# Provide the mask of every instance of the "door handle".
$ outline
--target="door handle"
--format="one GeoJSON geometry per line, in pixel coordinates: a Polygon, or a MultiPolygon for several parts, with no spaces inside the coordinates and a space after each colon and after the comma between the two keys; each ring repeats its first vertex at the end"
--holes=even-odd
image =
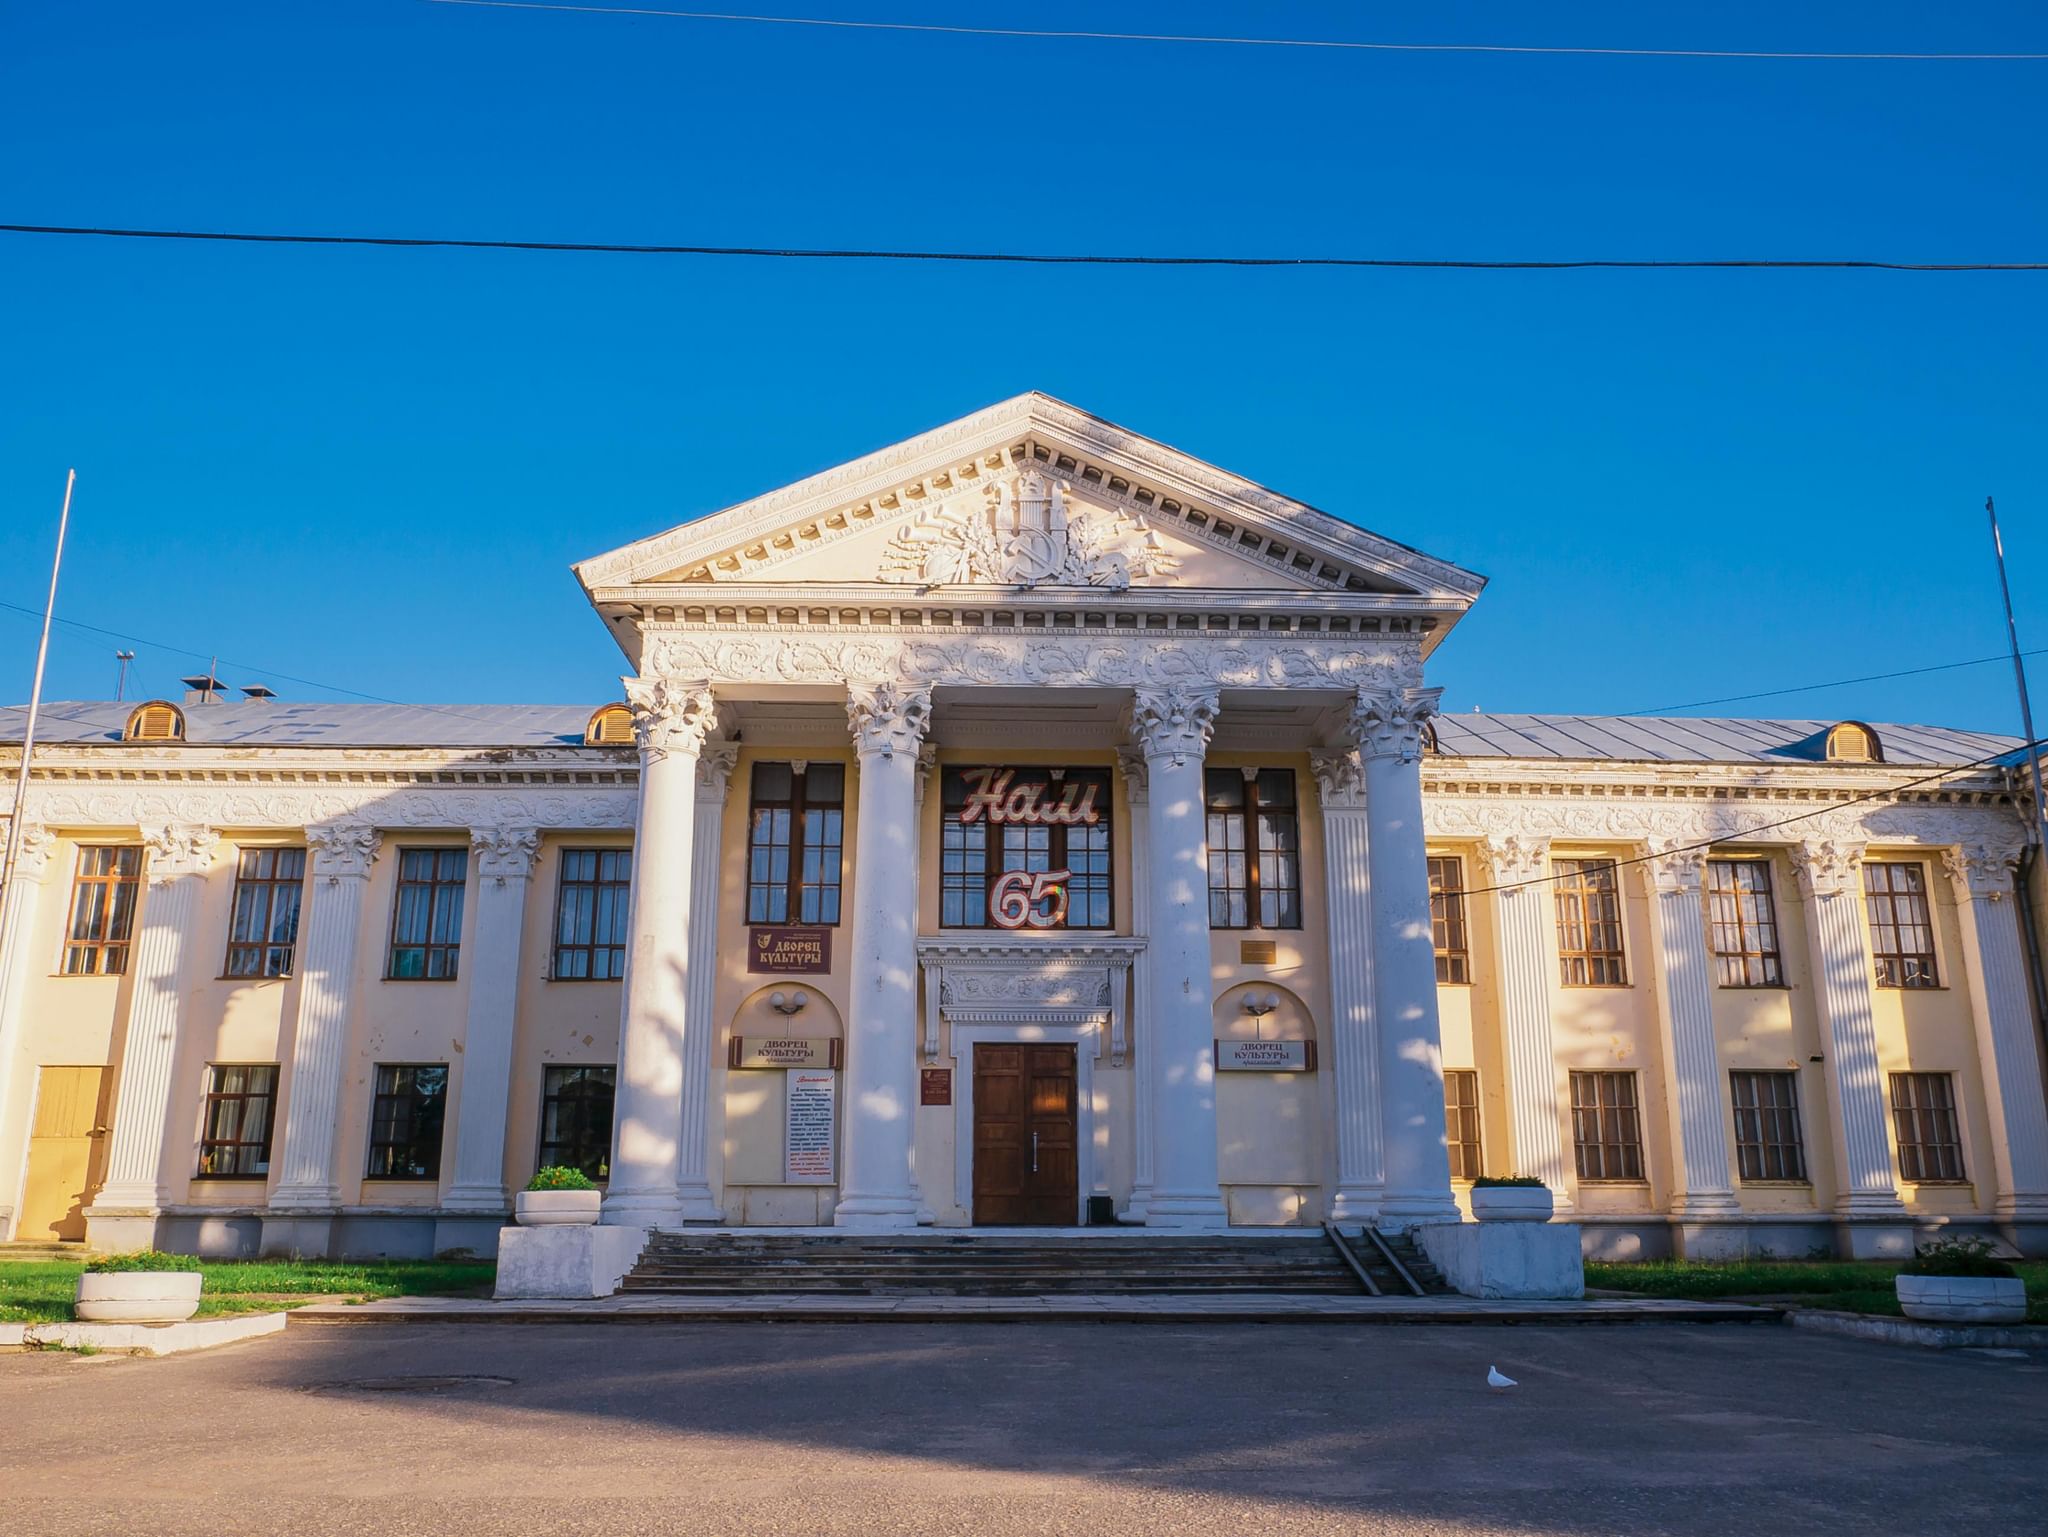
{"type": "Polygon", "coordinates": [[[1032,1165],[1031,1172],[1035,1174],[1038,1170],[1038,1156],[1039,1134],[1034,1131],[1032,1135],[1032,1165]]]}

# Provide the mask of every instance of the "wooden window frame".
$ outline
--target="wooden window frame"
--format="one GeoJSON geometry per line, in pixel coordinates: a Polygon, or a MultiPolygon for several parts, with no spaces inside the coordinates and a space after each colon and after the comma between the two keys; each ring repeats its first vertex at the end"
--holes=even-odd
{"type": "Polygon", "coordinates": [[[1941,986],[1934,907],[1925,861],[1911,859],[1867,859],[1863,864],[1865,907],[1875,986],[1903,990],[1938,990],[1941,986]],[[1925,949],[1907,949],[1907,930],[1919,930],[1925,937],[1925,949]],[[1917,885],[1900,885],[1899,876],[1910,870],[1917,885]],[[1901,908],[1917,905],[1918,914],[1901,917],[1901,908]]]}
{"type": "Polygon", "coordinates": [[[1627,937],[1619,864],[1608,856],[1552,856],[1552,872],[1562,986],[1628,988],[1627,937]],[[1596,900],[1612,903],[1611,915],[1590,914],[1587,904],[1596,900]],[[1613,946],[1593,944],[1601,931],[1612,928],[1613,946]],[[1609,884],[1602,887],[1594,877],[1604,871],[1609,884]]]}
{"type": "Polygon", "coordinates": [[[630,918],[632,848],[582,847],[559,850],[549,981],[617,981],[623,979],[630,918]],[[614,942],[599,942],[600,917],[610,912],[614,942]],[[586,857],[593,862],[589,879],[572,873],[586,857]],[[615,870],[622,863],[624,874],[606,875],[609,861],[615,870]],[[580,903],[573,914],[568,910],[573,896],[580,903]],[[574,937],[565,938],[565,929],[574,925],[574,937]],[[587,906],[580,899],[588,892],[587,906]]]}
{"type": "Polygon", "coordinates": [[[1094,765],[1040,765],[960,763],[940,767],[940,863],[939,896],[941,928],[974,932],[1110,933],[1116,928],[1116,839],[1114,829],[1114,775],[1108,768],[1094,765]],[[992,823],[987,817],[971,825],[982,830],[979,846],[974,847],[965,827],[950,813],[947,802],[955,775],[982,768],[1019,774],[1085,774],[1101,782],[1099,821],[1090,830],[1100,830],[1102,871],[1086,875],[1088,892],[1102,894],[1103,922],[1077,923],[1070,884],[1066,917],[1060,924],[1046,929],[1006,930],[989,918],[993,885],[1010,869],[1003,848],[1005,830],[1014,827],[1027,834],[1040,830],[1046,834],[1045,869],[1072,869],[1067,826],[1034,827],[992,823]],[[947,920],[945,899],[950,892],[971,894],[978,876],[981,889],[980,923],[947,920]],[[970,855],[979,854],[979,868],[970,868],[970,855]],[[947,868],[957,857],[961,867],[954,871],[947,868]]]}
{"type": "Polygon", "coordinates": [[[1205,844],[1211,929],[1298,931],[1303,927],[1301,876],[1302,859],[1299,779],[1292,768],[1279,767],[1210,767],[1204,769],[1205,844]],[[1280,915],[1268,923],[1264,912],[1269,886],[1266,864],[1269,854],[1275,858],[1292,857],[1293,881],[1271,883],[1277,914],[1280,903],[1292,897],[1291,922],[1280,915]],[[1243,801],[1236,807],[1214,805],[1209,787],[1209,778],[1236,774],[1242,779],[1243,801]],[[1287,774],[1291,785],[1290,800],[1286,806],[1268,807],[1261,802],[1258,782],[1266,774],[1287,774]],[[1244,859],[1246,882],[1243,888],[1229,884],[1226,862],[1223,884],[1217,882],[1219,851],[1226,861],[1233,851],[1244,859]],[[1216,821],[1237,823],[1239,848],[1218,851],[1210,834],[1216,821]],[[1267,818],[1289,826],[1292,848],[1266,847],[1267,818]],[[1229,898],[1239,894],[1244,898],[1246,921],[1234,922],[1228,919],[1229,898]],[[1225,916],[1218,918],[1218,897],[1223,899],[1225,916]]]}
{"type": "Polygon", "coordinates": [[[1769,861],[1761,858],[1707,860],[1708,946],[1715,963],[1717,987],[1739,989],[1785,989],[1781,933],[1775,909],[1774,879],[1769,861]],[[1761,884],[1745,886],[1744,880],[1757,880],[1761,884]]]}
{"type": "Polygon", "coordinates": [[[1954,1073],[1947,1072],[1909,1071],[1889,1074],[1890,1099],[1901,1181],[1916,1184],[1962,1185],[1969,1183],[1954,1073]],[[1928,1173],[1930,1157],[1937,1166],[1936,1172],[1928,1173]],[[1932,1141],[1925,1133],[1935,1132],[1932,1141]]]}
{"type": "Polygon", "coordinates": [[[399,848],[385,977],[389,981],[451,981],[458,980],[462,929],[466,916],[466,891],[469,869],[469,849],[460,846],[422,845],[399,848]],[[400,930],[408,889],[425,888],[427,893],[420,940],[402,940],[400,930]],[[408,857],[417,855],[433,856],[432,872],[426,880],[406,875],[408,857]],[[447,940],[435,941],[436,919],[450,901],[455,909],[447,940]],[[414,974],[399,972],[400,951],[420,952],[420,970],[414,974]],[[442,874],[442,862],[447,856],[461,861],[459,878],[442,874]],[[437,958],[446,969],[437,972],[434,968],[437,958]]]}
{"type": "Polygon", "coordinates": [[[537,1129],[537,1168],[561,1165],[577,1168],[597,1182],[607,1181],[616,1110],[616,1067],[610,1063],[548,1063],[542,1065],[543,1077],[540,1116],[537,1129]],[[550,1112],[560,1106],[576,1106],[578,1115],[588,1115],[587,1107],[596,1097],[564,1092],[570,1088],[601,1083],[605,1086],[603,1137],[549,1140],[550,1112]],[[571,1162],[566,1157],[579,1140],[597,1147],[596,1168],[588,1166],[591,1161],[571,1162]],[[583,1076],[572,1081],[562,1081],[569,1074],[610,1076],[606,1077],[583,1076]]]}
{"type": "Polygon", "coordinates": [[[126,971],[140,905],[145,850],[134,844],[80,844],[76,851],[71,899],[67,912],[58,975],[71,977],[124,975],[126,971]],[[97,861],[107,855],[108,870],[88,870],[88,863],[97,861]],[[93,892],[100,892],[95,909],[88,915],[85,903],[93,892]],[[81,919],[89,916],[94,920],[82,926],[89,931],[81,933],[81,919]]]}
{"type": "Polygon", "coordinates": [[[1809,1183],[1804,1148],[1797,1071],[1778,1069],[1736,1069],[1729,1072],[1739,1178],[1745,1183],[1809,1183]],[[1768,1100],[1761,1091],[1768,1087],[1773,1091],[1768,1100]]]}
{"type": "MultiPolygon", "coordinates": [[[[745,910],[749,925],[832,928],[840,924],[845,907],[844,874],[846,789],[851,772],[841,760],[828,760],[841,771],[841,789],[837,799],[811,797],[809,789],[810,769],[828,763],[778,759],[756,761],[750,769],[745,910]],[[780,810],[788,813],[787,871],[782,882],[753,880],[756,850],[778,847],[771,841],[764,846],[760,838],[763,814],[780,810]],[[831,849],[830,878],[807,883],[804,878],[805,858],[810,849],[808,818],[813,810],[823,815],[838,813],[838,837],[819,840],[820,847],[831,849]],[[781,766],[790,771],[791,792],[790,799],[763,798],[758,791],[760,769],[781,766]],[[779,890],[783,897],[784,917],[755,917],[755,893],[771,896],[779,890]],[[809,890],[818,892],[821,915],[829,904],[831,916],[807,920],[802,917],[804,896],[809,890]]],[[[820,861],[821,878],[826,862],[820,861]]]]}
{"type": "Polygon", "coordinates": [[[365,1179],[377,1180],[437,1182],[446,1140],[450,1077],[447,1063],[404,1062],[373,1065],[371,1113],[365,1179]],[[424,1144],[417,1125],[420,1106],[439,1102],[431,1149],[425,1158],[407,1158],[407,1164],[423,1163],[425,1167],[394,1172],[389,1166],[379,1169],[378,1152],[404,1149],[416,1154],[424,1144]],[[395,1113],[387,1120],[387,1104],[402,1103],[406,1105],[406,1139],[379,1135],[388,1127],[395,1129],[398,1123],[395,1113]],[[418,1091],[418,1073],[439,1072],[441,1087],[438,1096],[422,1096],[418,1091]],[[414,1074],[400,1087],[396,1079],[392,1088],[385,1088],[385,1074],[414,1074]]]}
{"type": "Polygon", "coordinates": [[[1479,1074],[1476,1069],[1446,1069],[1444,1073],[1446,1108],[1446,1139],[1452,1179],[1470,1182],[1484,1174],[1479,1074]]]}
{"type": "Polygon", "coordinates": [[[1436,979],[1440,985],[1470,985],[1469,933],[1462,855],[1428,855],[1427,860],[1436,979]]]}
{"type": "Polygon", "coordinates": [[[1575,1164],[1579,1183],[1645,1184],[1646,1180],[1641,1131],[1641,1101],[1635,1071],[1575,1070],[1569,1072],[1575,1164]]]}
{"type": "Polygon", "coordinates": [[[231,903],[228,939],[222,969],[223,980],[263,980],[287,978],[293,974],[297,934],[303,911],[303,894],[307,864],[305,848],[287,845],[238,845],[236,871],[231,903]],[[289,937],[281,942],[268,937],[255,940],[236,940],[245,892],[257,893],[262,918],[253,931],[270,937],[278,912],[278,901],[290,895],[289,937]],[[259,862],[265,854],[272,856],[269,875],[249,875],[252,856],[259,862]],[[296,855],[297,873],[287,877],[274,873],[286,855],[296,855]]]}
{"type": "Polygon", "coordinates": [[[202,1102],[199,1154],[194,1177],[200,1179],[265,1179],[269,1172],[276,1121],[275,1116],[280,1067],[277,1063],[208,1063],[206,1087],[202,1102]],[[267,1074],[267,1087],[247,1087],[238,1090],[222,1089],[223,1073],[239,1072],[247,1074],[267,1074]],[[264,1105],[261,1138],[244,1137],[251,1102],[264,1105]],[[217,1116],[232,1106],[232,1136],[225,1137],[214,1134],[222,1128],[217,1116]],[[227,1167],[211,1166],[216,1150],[228,1150],[227,1167]]]}

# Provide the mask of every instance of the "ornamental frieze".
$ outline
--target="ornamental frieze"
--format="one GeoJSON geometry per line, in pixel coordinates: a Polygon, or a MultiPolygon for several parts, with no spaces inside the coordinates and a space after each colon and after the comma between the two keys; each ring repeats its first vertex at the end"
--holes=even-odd
{"type": "Polygon", "coordinates": [[[352,791],[318,787],[253,791],[208,788],[172,789],[130,787],[78,790],[32,786],[29,800],[31,820],[47,827],[126,827],[167,823],[195,824],[221,828],[270,827],[300,828],[320,822],[359,822],[392,827],[463,828],[496,824],[521,824],[543,828],[632,828],[638,801],[635,791],[609,788],[577,792],[438,790],[381,791],[371,786],[352,791]]]}

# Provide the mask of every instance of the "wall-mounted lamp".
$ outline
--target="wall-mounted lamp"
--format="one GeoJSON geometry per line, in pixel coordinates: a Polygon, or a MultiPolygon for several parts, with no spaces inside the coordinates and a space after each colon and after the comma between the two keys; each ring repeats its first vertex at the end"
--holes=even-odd
{"type": "Polygon", "coordinates": [[[780,1014],[787,1016],[793,1015],[805,1008],[810,1000],[807,992],[801,988],[788,993],[778,990],[771,993],[768,999],[769,1005],[780,1014]]]}
{"type": "Polygon", "coordinates": [[[1241,1002],[1244,1011],[1256,1018],[1261,1018],[1277,1009],[1280,1001],[1277,992],[1252,990],[1243,995],[1241,1002]]]}

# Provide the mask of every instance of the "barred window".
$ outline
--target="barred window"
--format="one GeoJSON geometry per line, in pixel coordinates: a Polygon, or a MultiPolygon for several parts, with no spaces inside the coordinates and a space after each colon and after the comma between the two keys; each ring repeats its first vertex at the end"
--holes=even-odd
{"type": "Polygon", "coordinates": [[[749,842],[748,923],[835,926],[840,920],[845,771],[844,763],[762,762],[753,766],[749,842]]]}
{"type": "Polygon", "coordinates": [[[303,848],[246,847],[239,849],[230,931],[224,974],[231,978],[283,977],[291,975],[302,899],[306,853],[303,848]]]}
{"type": "Polygon", "coordinates": [[[1710,940],[1720,987],[1783,987],[1784,979],[1770,867],[1763,859],[1707,861],[1710,940]]]}
{"type": "Polygon", "coordinates": [[[62,966],[65,975],[119,975],[126,971],[144,851],[138,845],[119,846],[85,846],[78,848],[73,893],[62,966]]]}
{"type": "Polygon", "coordinates": [[[1918,1183],[1961,1183],[1965,1177],[1952,1074],[1929,1072],[1901,1072],[1890,1074],[1892,1107],[1901,1178],[1918,1183]]]}
{"type": "Polygon", "coordinates": [[[1478,1079],[1476,1070],[1446,1070],[1444,1074],[1447,1124],[1446,1135],[1451,1177],[1462,1180],[1474,1179],[1483,1174],[1478,1079]]]}
{"type": "Polygon", "coordinates": [[[459,848],[401,848],[388,975],[392,979],[454,979],[457,974],[465,892],[468,850],[459,848]]]}
{"type": "Polygon", "coordinates": [[[1251,770],[1224,768],[1205,771],[1207,855],[1211,926],[1218,928],[1297,928],[1301,927],[1299,838],[1294,773],[1286,769],[1251,770]]]}
{"type": "Polygon", "coordinates": [[[438,1178],[447,1099],[448,1069],[445,1064],[378,1064],[376,1071],[367,1175],[372,1178],[431,1179],[438,1178]]]}
{"type": "Polygon", "coordinates": [[[1918,862],[1868,861],[1863,865],[1868,919],[1876,986],[1908,989],[1939,987],[1925,866],[1918,862]]]}
{"type": "Polygon", "coordinates": [[[1631,1072],[1573,1072],[1569,1074],[1577,1173],[1580,1181],[1640,1181],[1644,1179],[1635,1074],[1631,1072]]]}
{"type": "Polygon", "coordinates": [[[623,977],[629,912],[632,851],[626,849],[566,849],[562,852],[558,883],[554,958],[551,976],[556,980],[611,980],[623,977]]]}
{"type": "Polygon", "coordinates": [[[565,1166],[578,1169],[591,1178],[600,1180],[608,1177],[614,1112],[615,1068],[610,1065],[549,1065],[544,1069],[539,1152],[539,1167],[565,1166]]]}
{"type": "Polygon", "coordinates": [[[1027,927],[1033,929],[1108,929],[1112,923],[1111,776],[1106,769],[947,767],[942,776],[940,912],[942,927],[1027,927]],[[1065,882],[1049,883],[1031,900],[1036,884],[1007,883],[1007,905],[1001,913],[991,908],[1006,875],[1051,873],[1068,871],[1065,882]]]}
{"type": "Polygon", "coordinates": [[[1465,984],[1470,981],[1462,865],[1462,859],[1456,856],[1435,856],[1428,859],[1433,940],[1437,982],[1465,984]]]}
{"type": "Polygon", "coordinates": [[[1558,859],[1553,862],[1562,980],[1566,986],[1626,986],[1627,982],[1617,869],[1612,859],[1558,859]]]}
{"type": "Polygon", "coordinates": [[[1732,1071],[1731,1083],[1739,1172],[1744,1181],[1803,1181],[1807,1178],[1798,1105],[1796,1072],[1780,1071],[1732,1071]]]}
{"type": "Polygon", "coordinates": [[[196,1172],[199,1177],[259,1177],[268,1173],[279,1068],[276,1064],[210,1064],[204,1105],[199,1159],[196,1172]]]}

